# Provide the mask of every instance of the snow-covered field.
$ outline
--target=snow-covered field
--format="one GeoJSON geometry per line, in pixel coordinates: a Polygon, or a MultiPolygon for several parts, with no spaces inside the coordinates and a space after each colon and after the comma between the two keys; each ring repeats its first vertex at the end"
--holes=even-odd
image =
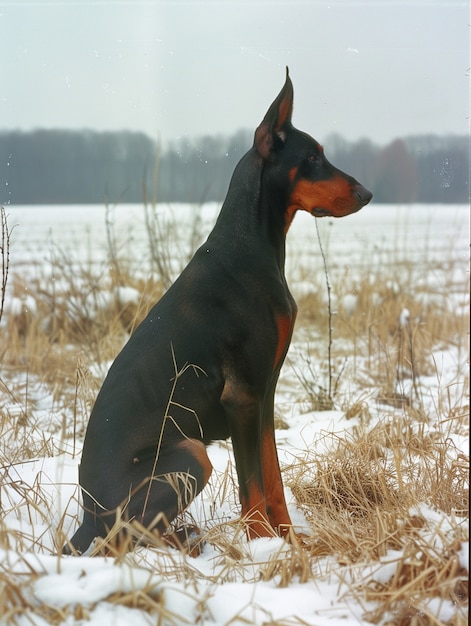
{"type": "MultiPolygon", "coordinates": [[[[328,249],[330,267],[372,267],[376,265],[406,260],[424,264],[424,271],[429,260],[449,261],[451,256],[458,264],[461,270],[467,268],[469,236],[469,207],[465,205],[372,205],[365,207],[356,215],[337,220],[325,218],[317,221],[325,244],[328,249]]],[[[129,255],[139,265],[143,248],[148,244],[143,205],[125,205],[111,206],[107,211],[102,205],[75,205],[71,206],[30,206],[6,207],[10,227],[17,225],[14,232],[11,252],[12,266],[51,263],[56,245],[83,263],[96,262],[107,258],[107,222],[117,235],[120,255],[129,255]]],[[[195,229],[195,211],[198,217],[197,228],[201,236],[197,246],[209,232],[220,208],[218,204],[211,203],[198,206],[181,204],[157,205],[162,224],[170,223],[177,231],[178,241],[171,242],[175,249],[175,261],[181,265],[181,256],[188,254],[189,231],[195,229]]],[[[292,278],[292,270],[301,264],[309,273],[320,271],[320,253],[313,219],[308,215],[299,211],[290,229],[287,241],[288,252],[287,267],[292,278]]]]}
{"type": "MultiPolygon", "coordinates": [[[[252,624],[313,626],[367,624],[379,605],[363,592],[371,584],[385,584],[395,576],[406,546],[386,550],[373,560],[345,563],[332,554],[309,557],[309,575],[302,576],[303,555],[280,539],[245,540],[236,526],[238,511],[236,479],[230,443],[215,443],[208,449],[215,471],[207,488],[191,507],[190,514],[209,537],[198,557],[190,557],[170,548],[141,548],[117,560],[110,557],[58,557],[55,543],[58,526],[70,537],[81,513],[76,484],[80,442],[72,439],[69,426],[51,428],[61,420],[70,425],[77,417],[72,406],[58,417],[57,394],[52,385],[28,375],[28,363],[14,373],[0,362],[0,411],[4,432],[11,430],[4,423],[28,413],[28,423],[34,423],[35,450],[43,436],[47,453],[21,459],[21,447],[3,450],[0,480],[0,597],[0,617],[17,624],[79,624],[102,625],[197,624],[212,626],[252,624]],[[225,538],[211,541],[211,533],[216,527],[225,538]],[[11,389],[15,383],[25,392],[21,398],[11,389]],[[283,576],[292,564],[287,581],[283,576]],[[24,507],[25,495],[32,496],[24,507]]],[[[334,291],[333,309],[353,312],[359,306],[358,285],[367,272],[372,285],[378,277],[391,276],[387,288],[399,298],[403,283],[413,287],[421,306],[433,307],[435,300],[454,314],[469,308],[468,278],[469,214],[466,206],[372,205],[345,220],[317,220],[332,285],[344,285],[334,291]]],[[[10,272],[0,336],[8,331],[7,320],[26,307],[34,314],[35,301],[26,287],[19,293],[14,283],[40,282],[46,290],[59,279],[54,269],[60,259],[67,258],[70,271],[97,270],[110,262],[110,233],[116,255],[127,260],[143,278],[149,276],[148,242],[142,206],[121,206],[105,211],[104,207],[7,207],[8,224],[11,229],[10,272]]],[[[345,339],[346,367],[342,374],[341,388],[331,411],[314,411],[305,386],[311,370],[305,355],[309,345],[325,357],[328,340],[301,317],[277,393],[277,409],[287,427],[277,433],[281,464],[287,469],[313,454],[325,454],[337,440],[353,437],[364,427],[362,412],[346,417],[346,408],[361,399],[368,408],[368,429],[400,418],[406,407],[378,404],[374,378],[368,370],[368,355],[355,352],[345,339]]],[[[466,410],[468,387],[468,337],[460,336],[454,343],[435,341],[428,347],[435,371],[417,376],[418,397],[429,421],[416,425],[433,437],[444,434],[452,443],[453,463],[463,463],[470,450],[465,419],[456,428],[450,424],[452,409],[466,410]]],[[[325,284],[323,262],[312,217],[298,215],[288,236],[288,278],[295,296],[300,300],[325,284]]],[[[193,248],[208,233],[217,211],[216,205],[193,206],[158,206],[161,224],[172,224],[166,232],[174,238],[167,249],[172,274],[176,275],[193,248]]],[[[425,498],[410,515],[424,519],[423,533],[438,552],[447,535],[465,537],[467,521],[462,512],[438,510],[425,498]]],[[[465,624],[466,607],[434,594],[405,622],[386,612],[375,620],[382,624],[465,624]]],[[[293,521],[307,535],[312,531],[290,488],[285,487],[293,521]]],[[[468,543],[462,539],[454,552],[458,573],[468,569],[468,543]]],[[[22,424],[17,437],[23,437],[28,425],[22,424]]],[[[342,339],[336,339],[336,351],[342,350],[342,339]]]]}

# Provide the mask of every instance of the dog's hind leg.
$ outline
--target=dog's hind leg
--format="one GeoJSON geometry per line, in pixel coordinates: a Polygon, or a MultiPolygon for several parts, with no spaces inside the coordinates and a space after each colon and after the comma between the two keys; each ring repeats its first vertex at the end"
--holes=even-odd
{"type": "Polygon", "coordinates": [[[91,517],[86,510],[84,514],[84,519],[81,525],[67,544],[62,548],[62,554],[68,555],[75,554],[80,555],[87,550],[93,540],[100,534],[93,522],[92,515],[91,517]],[[88,521],[89,517],[92,521],[88,521]]]}
{"type": "Polygon", "coordinates": [[[208,481],[212,471],[212,466],[203,443],[196,439],[187,438],[174,442],[166,442],[154,463],[152,478],[133,495],[128,507],[128,512],[130,516],[137,519],[146,527],[156,529],[162,534],[179,513],[183,512],[204,487],[208,481]]]}
{"type": "Polygon", "coordinates": [[[83,522],[70,541],[63,549],[63,554],[83,553],[96,536],[105,537],[112,526],[116,517],[116,511],[120,509],[125,520],[136,520],[145,527],[163,534],[179,513],[183,512],[195,497],[199,494],[206,484],[212,471],[212,466],[203,443],[197,439],[184,438],[165,442],[157,457],[148,450],[141,456],[135,457],[131,466],[126,469],[123,475],[114,477],[117,483],[134,485],[134,490],[123,499],[122,497],[112,505],[108,502],[108,508],[97,505],[87,493],[83,492],[84,507],[85,511],[83,522]]]}

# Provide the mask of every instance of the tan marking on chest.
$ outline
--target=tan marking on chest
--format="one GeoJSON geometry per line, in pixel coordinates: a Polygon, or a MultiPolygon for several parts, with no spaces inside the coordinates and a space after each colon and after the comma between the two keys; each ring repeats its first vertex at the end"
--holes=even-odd
{"type": "Polygon", "coordinates": [[[276,320],[278,333],[278,339],[274,365],[274,369],[276,369],[280,363],[286,352],[288,347],[292,332],[294,321],[290,316],[279,315],[276,320]]]}

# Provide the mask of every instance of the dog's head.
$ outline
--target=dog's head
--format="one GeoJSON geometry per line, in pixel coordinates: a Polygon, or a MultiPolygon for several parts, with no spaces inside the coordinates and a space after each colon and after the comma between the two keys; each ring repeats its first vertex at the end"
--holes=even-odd
{"type": "Polygon", "coordinates": [[[287,67],[285,84],[280,92],[269,108],[262,122],[255,131],[254,146],[264,162],[265,175],[270,177],[270,185],[285,195],[286,215],[286,224],[288,228],[296,211],[303,210],[317,217],[329,216],[336,217],[346,216],[359,210],[371,200],[373,194],[352,177],[333,166],[326,158],[322,146],[309,135],[296,129],[291,122],[293,106],[293,86],[287,67]]]}

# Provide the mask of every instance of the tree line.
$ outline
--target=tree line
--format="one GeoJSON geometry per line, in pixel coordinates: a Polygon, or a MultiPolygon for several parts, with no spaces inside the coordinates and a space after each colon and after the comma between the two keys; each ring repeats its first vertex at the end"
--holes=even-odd
{"type": "MultiPolygon", "coordinates": [[[[231,176],[237,162],[252,144],[253,132],[241,130],[231,136],[207,136],[180,139],[170,143],[164,149],[144,133],[126,131],[111,132],[57,130],[36,130],[32,131],[0,131],[0,204],[31,204],[118,203],[151,201],[168,202],[186,202],[223,201],[231,176]]],[[[412,202],[437,203],[464,203],[469,201],[469,150],[468,137],[424,135],[397,139],[385,146],[379,146],[367,139],[349,142],[337,134],[326,138],[324,145],[328,159],[338,167],[352,175],[373,191],[375,202],[405,203],[412,202]]]]}

